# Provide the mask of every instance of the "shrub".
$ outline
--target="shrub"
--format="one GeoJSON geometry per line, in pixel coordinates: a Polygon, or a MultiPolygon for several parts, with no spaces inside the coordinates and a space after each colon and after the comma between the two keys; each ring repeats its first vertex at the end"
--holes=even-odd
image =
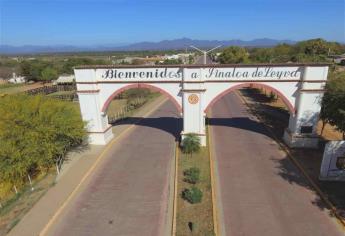
{"type": "Polygon", "coordinates": [[[201,202],[203,194],[201,190],[198,188],[193,186],[189,189],[184,189],[182,192],[182,198],[192,204],[199,203],[201,202]]]}
{"type": "Polygon", "coordinates": [[[276,95],[272,92],[270,92],[269,96],[269,100],[272,101],[276,101],[277,99],[276,95]]]}
{"type": "Polygon", "coordinates": [[[184,181],[192,184],[195,184],[199,181],[200,177],[200,170],[198,168],[192,167],[194,168],[190,168],[184,171],[184,175],[185,177],[184,181]]]}
{"type": "Polygon", "coordinates": [[[201,143],[200,144],[200,139],[197,135],[193,134],[186,134],[185,138],[182,141],[182,151],[185,153],[191,154],[192,157],[192,154],[199,151],[201,143]]]}

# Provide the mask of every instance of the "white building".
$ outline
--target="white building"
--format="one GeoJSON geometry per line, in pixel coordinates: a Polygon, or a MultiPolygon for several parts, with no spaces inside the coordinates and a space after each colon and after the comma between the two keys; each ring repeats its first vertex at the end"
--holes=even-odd
{"type": "Polygon", "coordinates": [[[16,84],[25,83],[26,81],[26,80],[24,76],[16,76],[15,72],[14,74],[13,72],[13,77],[7,81],[10,83],[16,84]]]}
{"type": "Polygon", "coordinates": [[[73,75],[63,75],[59,76],[57,80],[53,83],[56,84],[61,84],[74,83],[75,81],[75,76],[73,75]]]}

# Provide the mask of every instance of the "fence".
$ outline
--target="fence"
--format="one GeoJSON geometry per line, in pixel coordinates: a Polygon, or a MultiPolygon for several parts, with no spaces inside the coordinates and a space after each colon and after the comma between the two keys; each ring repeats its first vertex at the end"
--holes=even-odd
{"type": "Polygon", "coordinates": [[[50,96],[53,98],[66,101],[78,101],[79,99],[78,100],[78,96],[75,92],[74,94],[57,95],[50,96]]]}
{"type": "Polygon", "coordinates": [[[64,91],[75,91],[76,89],[76,85],[54,85],[50,86],[46,86],[33,89],[25,91],[25,93],[29,94],[30,95],[45,94],[45,95],[57,92],[64,91]]]}
{"type": "Polygon", "coordinates": [[[127,105],[123,107],[114,114],[112,115],[108,115],[108,122],[109,124],[113,124],[127,117],[131,111],[137,109],[146,103],[149,100],[146,98],[139,97],[141,98],[137,98],[134,100],[130,101],[127,105]]]}

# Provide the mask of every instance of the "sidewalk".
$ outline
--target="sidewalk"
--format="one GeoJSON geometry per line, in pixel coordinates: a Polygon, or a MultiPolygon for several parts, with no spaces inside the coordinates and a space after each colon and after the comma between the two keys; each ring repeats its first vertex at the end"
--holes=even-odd
{"type": "MultiPolygon", "coordinates": [[[[108,145],[104,146],[90,145],[87,149],[81,152],[76,152],[70,153],[71,160],[63,166],[61,173],[57,179],[57,183],[50,189],[46,193],[21,220],[8,234],[10,236],[35,236],[40,235],[40,233],[54,215],[56,211],[60,208],[69,197],[73,191],[78,185],[88,171],[99,158],[108,145]]],[[[144,117],[150,111],[157,108],[166,98],[161,96],[149,102],[139,109],[134,115],[138,117],[144,117]]],[[[132,126],[131,124],[127,125],[113,127],[114,138],[118,136],[132,126]]],[[[109,146],[115,143],[110,143],[109,146]]]]}

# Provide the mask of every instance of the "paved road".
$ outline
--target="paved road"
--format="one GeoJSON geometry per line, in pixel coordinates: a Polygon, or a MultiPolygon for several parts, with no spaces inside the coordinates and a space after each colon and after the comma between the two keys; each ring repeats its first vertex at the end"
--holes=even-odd
{"type": "Polygon", "coordinates": [[[222,230],[227,236],[281,236],[330,236],[343,235],[334,220],[328,214],[319,198],[309,189],[307,181],[287,158],[277,145],[269,136],[263,126],[255,121],[247,111],[237,94],[230,93],[214,105],[212,109],[211,129],[213,140],[218,176],[220,206],[222,230]]]}
{"type": "Polygon", "coordinates": [[[81,236],[101,236],[114,235],[129,236],[164,235],[168,218],[167,214],[170,174],[174,151],[175,138],[180,132],[181,127],[175,106],[168,100],[157,110],[153,114],[139,122],[135,129],[120,141],[113,145],[105,158],[90,179],[66,208],[54,225],[50,229],[48,235],[81,236]]]}
{"type": "MultiPolygon", "coordinates": [[[[197,57],[194,64],[204,64],[204,58],[203,56],[199,56],[198,59],[197,57]]],[[[206,64],[214,64],[214,63],[210,57],[208,55],[206,58],[206,64]]]]}

